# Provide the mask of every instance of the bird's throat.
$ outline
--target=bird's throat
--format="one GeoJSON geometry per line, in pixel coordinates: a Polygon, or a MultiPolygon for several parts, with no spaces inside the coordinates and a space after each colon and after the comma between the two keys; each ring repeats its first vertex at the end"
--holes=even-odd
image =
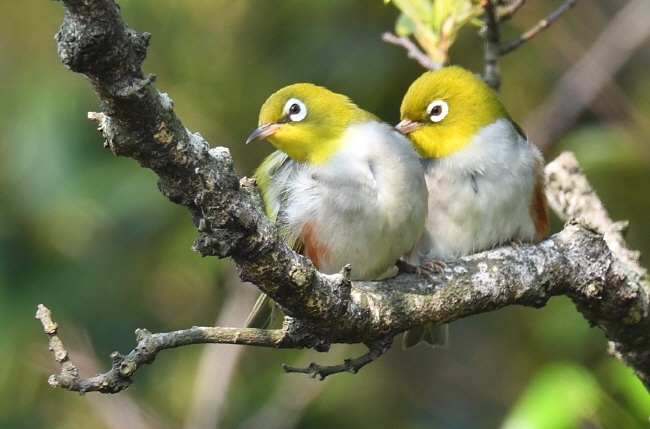
{"type": "Polygon", "coordinates": [[[446,156],[463,148],[469,144],[473,137],[472,129],[458,132],[458,128],[451,129],[440,127],[423,127],[410,133],[410,137],[418,153],[425,158],[438,158],[446,156]]]}
{"type": "Polygon", "coordinates": [[[299,137],[295,139],[284,136],[281,139],[273,138],[268,139],[275,147],[288,155],[293,160],[297,162],[307,162],[316,165],[322,165],[340,148],[342,143],[340,139],[306,139],[299,137]]]}

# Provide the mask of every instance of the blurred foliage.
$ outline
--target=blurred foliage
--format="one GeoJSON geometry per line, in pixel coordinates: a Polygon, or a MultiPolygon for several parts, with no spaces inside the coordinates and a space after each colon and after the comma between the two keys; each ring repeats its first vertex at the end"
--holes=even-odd
{"type": "MultiPolygon", "coordinates": [[[[520,428],[535,429],[568,429],[589,426],[599,427],[603,423],[611,427],[623,427],[628,429],[641,428],[646,426],[635,420],[626,410],[622,409],[612,402],[608,394],[603,391],[594,377],[582,367],[571,363],[561,362],[556,362],[545,367],[538,371],[522,396],[515,405],[502,426],[503,429],[516,429],[520,428]],[[602,408],[602,412],[598,413],[598,407],[602,408]]],[[[649,406],[650,401],[645,401],[649,406]]]]}
{"type": "MultiPolygon", "coordinates": [[[[0,324],[0,428],[91,428],[130,427],[114,423],[134,410],[118,402],[128,399],[154,427],[181,428],[192,407],[194,377],[203,346],[164,351],[153,364],[137,373],[134,388],[113,397],[90,394],[84,397],[47,386],[47,376],[57,370],[39,324],[33,318],[38,302],[50,307],[75,358],[85,363],[86,375],[109,369],[109,352],[132,350],[136,327],[159,331],[212,324],[223,307],[227,261],[203,259],[189,250],[196,233],[187,211],[166,201],[156,189],[154,174],[102,147],[101,137],[85,113],[98,109],[96,98],[83,77],[64,70],[57,57],[53,38],[64,13],[59,2],[0,0],[0,324]]],[[[405,352],[397,347],[357,375],[338,374],[322,383],[297,375],[283,375],[279,363],[304,364],[316,359],[325,363],[364,352],[361,346],[339,349],[338,356],[250,348],[243,351],[227,396],[221,427],[234,428],[255,415],[288,382],[286,403],[309,393],[314,397],[293,411],[297,428],[339,427],[464,428],[513,427],[511,422],[525,421],[532,427],[576,427],[585,422],[600,428],[646,427],[650,409],[647,394],[630,370],[606,354],[606,341],[600,330],[590,328],[566,298],[556,298],[541,310],[510,308],[452,323],[452,345],[447,351],[422,348],[405,352]]],[[[178,1],[126,0],[120,2],[124,18],[133,29],[154,34],[144,69],[157,75],[157,87],[170,95],[183,122],[215,144],[230,148],[240,174],[247,175],[272,149],[266,143],[244,146],[243,141],[256,124],[259,108],[270,93],[287,84],[306,80],[348,95],[362,107],[395,124],[403,93],[423,70],[399,48],[381,42],[380,34],[393,28],[399,13],[379,0],[334,0],[327,2],[243,0],[178,1]]],[[[630,114],[603,118],[587,109],[573,129],[545,153],[548,160],[563,150],[573,150],[615,220],[630,219],[629,245],[650,254],[650,147],[648,143],[650,110],[650,47],[644,45],[613,80],[630,114]]],[[[521,122],[542,102],[561,76],[589,46],[625,2],[613,0],[584,1],[543,34],[504,59],[502,95],[514,118],[521,122]]],[[[450,51],[451,62],[475,70],[481,70],[482,42],[473,27],[465,28],[450,51]]],[[[506,39],[521,33],[560,4],[559,0],[528,2],[503,30],[506,39]]]]}

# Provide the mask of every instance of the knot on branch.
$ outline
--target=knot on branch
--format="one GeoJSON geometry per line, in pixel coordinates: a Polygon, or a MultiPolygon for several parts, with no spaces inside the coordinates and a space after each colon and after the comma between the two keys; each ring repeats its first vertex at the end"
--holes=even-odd
{"type": "MultiPolygon", "coordinates": [[[[121,63],[130,50],[125,48],[131,41],[126,35],[126,25],[119,19],[119,8],[114,2],[69,2],[62,25],[55,37],[59,57],[65,66],[74,72],[85,73],[121,63]],[[122,22],[122,26],[116,28],[115,22],[122,22]]],[[[146,42],[146,37],[141,44],[146,42]]]]}
{"type": "MultiPolygon", "coordinates": [[[[232,158],[227,148],[215,147],[206,152],[204,157],[205,165],[195,168],[195,174],[200,184],[200,188],[191,204],[187,204],[193,213],[194,221],[200,234],[194,242],[192,249],[204,256],[216,256],[222,258],[236,255],[254,259],[260,255],[270,252],[279,240],[270,221],[263,213],[262,202],[254,179],[245,178],[240,180],[235,172],[232,158]]],[[[172,196],[163,191],[173,202],[172,196]]],[[[178,188],[171,186],[171,191],[178,188]]]]}
{"type": "Polygon", "coordinates": [[[124,22],[119,19],[119,7],[113,2],[68,2],[63,23],[55,37],[59,57],[65,66],[72,71],[85,73],[91,71],[95,73],[104,73],[122,66],[125,58],[129,55],[134,55],[135,71],[139,69],[146,56],[146,51],[151,36],[148,32],[140,35],[129,29],[124,22]],[[115,23],[121,23],[116,28],[115,23]]]}
{"type": "Polygon", "coordinates": [[[128,131],[120,127],[110,116],[103,113],[95,112],[88,112],[87,118],[98,123],[98,128],[105,140],[104,145],[105,148],[110,148],[113,153],[117,155],[124,154],[120,152],[120,148],[129,147],[133,139],[129,137],[128,131]]]}
{"type": "Polygon", "coordinates": [[[127,379],[132,376],[135,371],[137,370],[137,366],[134,362],[125,360],[125,356],[120,353],[116,351],[116,352],[111,353],[110,357],[112,361],[112,367],[116,375],[125,379],[127,379]]]}

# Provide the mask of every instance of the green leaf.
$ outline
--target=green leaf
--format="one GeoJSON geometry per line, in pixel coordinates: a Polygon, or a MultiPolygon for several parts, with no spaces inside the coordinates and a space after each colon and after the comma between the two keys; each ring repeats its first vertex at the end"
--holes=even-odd
{"type": "Polygon", "coordinates": [[[413,34],[415,30],[415,26],[412,20],[403,13],[401,13],[397,19],[395,27],[395,31],[397,35],[403,37],[407,37],[413,34]]]}

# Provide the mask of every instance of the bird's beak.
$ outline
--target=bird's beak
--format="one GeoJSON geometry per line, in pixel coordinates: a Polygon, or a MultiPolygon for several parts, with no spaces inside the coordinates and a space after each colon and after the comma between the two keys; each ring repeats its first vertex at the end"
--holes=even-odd
{"type": "Polygon", "coordinates": [[[407,134],[417,129],[421,126],[421,123],[419,122],[408,120],[403,120],[396,125],[395,124],[395,128],[403,134],[407,134]]]}
{"type": "Polygon", "coordinates": [[[278,131],[282,124],[270,123],[265,123],[259,125],[249,136],[246,141],[246,145],[247,144],[253,141],[260,140],[268,137],[272,135],[278,131]]]}

